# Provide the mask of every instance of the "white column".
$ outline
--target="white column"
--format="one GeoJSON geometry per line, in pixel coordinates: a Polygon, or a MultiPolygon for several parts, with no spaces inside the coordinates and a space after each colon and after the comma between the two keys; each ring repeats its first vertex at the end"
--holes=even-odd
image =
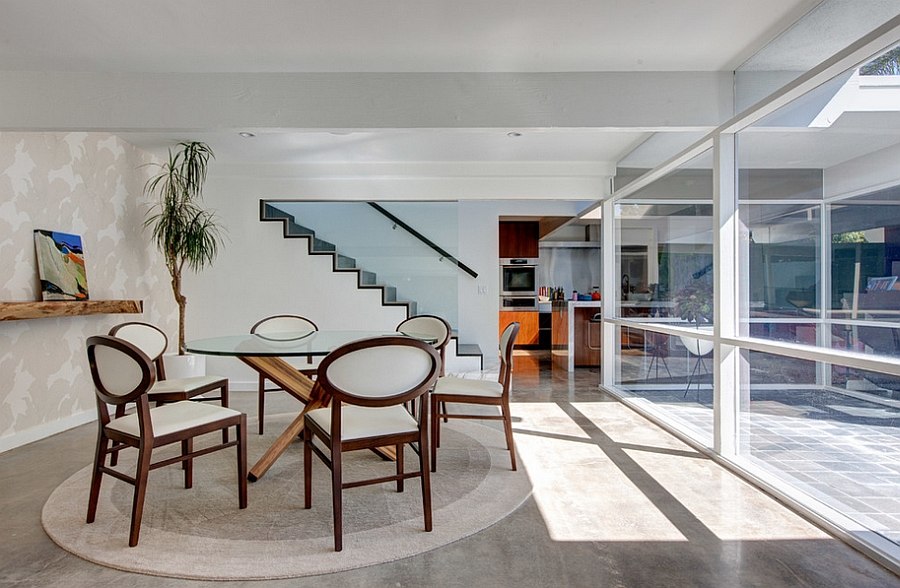
{"type": "Polygon", "coordinates": [[[739,392],[741,383],[739,347],[721,344],[721,337],[734,337],[738,334],[739,320],[740,267],[739,224],[736,189],[735,134],[721,134],[714,141],[714,168],[713,216],[715,225],[713,233],[714,269],[714,332],[716,339],[714,354],[714,451],[725,456],[735,455],[738,449],[739,392]]]}
{"type": "Polygon", "coordinates": [[[601,257],[602,261],[602,315],[605,320],[602,324],[602,341],[601,384],[605,386],[611,386],[615,384],[617,340],[617,326],[606,321],[617,315],[618,294],[619,282],[617,278],[616,249],[617,239],[615,233],[615,203],[612,199],[608,199],[602,203],[601,221],[602,227],[601,237],[602,241],[601,257]]]}

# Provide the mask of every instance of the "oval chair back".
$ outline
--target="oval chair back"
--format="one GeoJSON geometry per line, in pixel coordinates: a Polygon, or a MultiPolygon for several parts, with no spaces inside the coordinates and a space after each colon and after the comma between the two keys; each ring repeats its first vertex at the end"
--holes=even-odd
{"type": "Polygon", "coordinates": [[[160,380],[165,379],[165,370],[162,357],[167,348],[168,340],[164,332],[154,325],[148,323],[135,321],[120,324],[113,327],[109,330],[109,335],[125,340],[138,348],[150,358],[157,371],[156,377],[160,380]]]}
{"type": "Polygon", "coordinates": [[[440,359],[434,346],[409,337],[396,336],[372,338],[354,342],[340,347],[327,356],[319,366],[317,380],[327,395],[331,396],[332,402],[371,407],[380,407],[401,404],[416,399],[426,392],[438,377],[440,359]]]}
{"type": "Polygon", "coordinates": [[[136,346],[125,340],[110,336],[92,336],[87,339],[87,351],[91,374],[98,402],[100,420],[104,425],[110,421],[106,405],[122,405],[136,401],[150,389],[155,381],[150,358],[136,346]]]}
{"type": "Polygon", "coordinates": [[[444,363],[445,361],[445,351],[452,335],[452,330],[448,322],[444,319],[435,315],[419,315],[403,320],[396,328],[397,331],[403,333],[426,335],[435,339],[434,348],[438,350],[441,359],[440,376],[445,375],[444,363]]]}
{"type": "Polygon", "coordinates": [[[307,318],[299,315],[287,314],[273,315],[262,319],[253,325],[250,330],[250,334],[257,334],[280,333],[293,332],[302,333],[319,330],[317,326],[314,322],[307,318]]]}
{"type": "MultiPolygon", "coordinates": [[[[292,314],[279,314],[266,317],[255,323],[250,329],[250,333],[262,335],[280,333],[305,333],[318,331],[317,325],[311,320],[303,316],[292,314]]],[[[261,373],[258,377],[258,432],[261,436],[264,432],[265,397],[266,392],[282,390],[280,387],[274,387],[266,388],[266,379],[261,373]]],[[[296,367],[300,371],[310,377],[315,372],[316,366],[314,367],[311,356],[308,360],[308,367],[296,367]]]]}
{"type": "Polygon", "coordinates": [[[500,364],[499,381],[503,388],[503,396],[508,397],[511,383],[513,368],[513,351],[515,343],[520,327],[520,323],[516,322],[512,322],[506,327],[501,335],[499,344],[500,358],[500,364]]]}

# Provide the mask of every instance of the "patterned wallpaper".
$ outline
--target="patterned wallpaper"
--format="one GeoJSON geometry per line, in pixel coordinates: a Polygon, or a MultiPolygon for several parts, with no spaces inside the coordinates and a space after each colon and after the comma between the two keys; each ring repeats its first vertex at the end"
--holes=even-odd
{"type": "MultiPolygon", "coordinates": [[[[147,203],[142,186],[154,169],[143,165],[152,161],[151,156],[115,136],[101,133],[0,133],[0,301],[40,300],[32,229],[48,229],[81,235],[84,248],[88,287],[91,299],[140,299],[144,301],[143,319],[161,325],[172,338],[176,327],[177,311],[171,296],[166,270],[142,226],[147,203]]],[[[84,345],[87,336],[106,333],[112,325],[122,321],[140,319],[142,315],[91,315],[0,322],[0,441],[0,449],[18,445],[17,440],[39,438],[96,416],[94,396],[84,345]]]]}

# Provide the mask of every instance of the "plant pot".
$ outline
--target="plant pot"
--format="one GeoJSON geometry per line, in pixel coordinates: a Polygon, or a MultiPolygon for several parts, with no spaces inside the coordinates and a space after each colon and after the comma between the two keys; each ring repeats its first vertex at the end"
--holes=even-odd
{"type": "Polygon", "coordinates": [[[189,377],[202,376],[206,375],[206,356],[202,355],[187,354],[183,355],[173,354],[166,354],[163,359],[165,366],[165,371],[167,379],[183,378],[189,377]]]}

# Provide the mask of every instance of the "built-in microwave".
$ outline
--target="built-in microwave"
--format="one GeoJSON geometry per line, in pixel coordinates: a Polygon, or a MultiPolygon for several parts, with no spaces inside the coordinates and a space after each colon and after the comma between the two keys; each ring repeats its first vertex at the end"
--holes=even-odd
{"type": "Polygon", "coordinates": [[[537,297],[537,260],[529,258],[512,258],[510,259],[501,259],[500,265],[501,275],[500,296],[505,297],[537,297]]]}

